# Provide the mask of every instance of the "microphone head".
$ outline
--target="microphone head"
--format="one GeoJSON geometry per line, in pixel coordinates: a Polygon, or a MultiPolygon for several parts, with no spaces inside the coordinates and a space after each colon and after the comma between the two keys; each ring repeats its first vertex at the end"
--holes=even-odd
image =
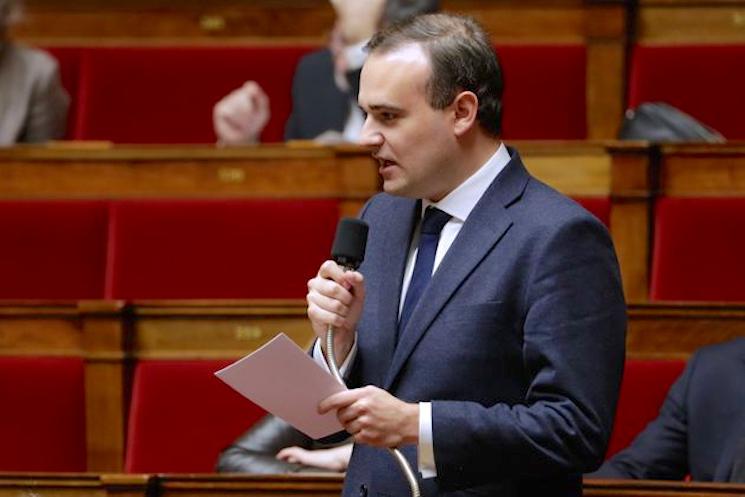
{"type": "Polygon", "coordinates": [[[359,219],[353,218],[344,218],[339,221],[331,253],[333,260],[340,265],[350,269],[355,270],[359,267],[364,258],[366,244],[368,232],[368,227],[367,223],[359,219]]]}

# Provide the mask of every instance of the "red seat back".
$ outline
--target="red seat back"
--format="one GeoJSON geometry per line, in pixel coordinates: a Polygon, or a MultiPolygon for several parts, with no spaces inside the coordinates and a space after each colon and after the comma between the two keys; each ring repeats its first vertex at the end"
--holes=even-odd
{"type": "Polygon", "coordinates": [[[680,109],[719,131],[728,139],[745,139],[745,120],[741,119],[745,111],[745,63],[745,45],[711,45],[661,46],[639,45],[634,48],[629,81],[629,107],[635,107],[643,102],[663,101],[680,109]]]}
{"type": "Polygon", "coordinates": [[[124,299],[213,298],[303,298],[307,292],[306,281],[316,273],[321,263],[328,258],[338,216],[338,202],[331,200],[233,200],[147,200],[118,202],[112,206],[111,246],[107,287],[107,297],[124,299]]]}
{"type": "Polygon", "coordinates": [[[576,201],[601,221],[606,227],[610,227],[610,218],[611,202],[609,197],[573,197],[575,201],[576,201]]]}
{"type": "Polygon", "coordinates": [[[82,62],[80,82],[80,114],[75,137],[88,140],[107,140],[119,143],[214,143],[212,108],[219,99],[248,80],[256,80],[268,94],[271,104],[271,118],[262,136],[262,141],[283,141],[284,125],[290,110],[292,76],[299,58],[313,49],[309,46],[281,47],[255,46],[251,47],[104,47],[87,51],[82,62]]]}
{"type": "Polygon", "coordinates": [[[214,372],[225,366],[232,361],[218,360],[143,360],[136,366],[129,419],[125,471],[146,473],[165,472],[185,473],[194,472],[213,472],[219,452],[266,413],[235,392],[214,376],[214,372]]]}
{"type": "Polygon", "coordinates": [[[503,137],[507,139],[583,139],[587,138],[586,109],[586,48],[580,45],[505,45],[496,47],[502,66],[505,86],[503,98],[503,137]]]}
{"type": "Polygon", "coordinates": [[[732,301],[745,302],[745,221],[745,198],[663,198],[657,200],[655,218],[655,229],[651,275],[650,298],[654,300],[695,301],[732,301]]]}
{"type": "Polygon", "coordinates": [[[2,404],[0,417],[0,471],[12,471],[81,472],[86,470],[86,441],[83,360],[78,358],[16,357],[0,357],[0,397],[2,404]]]}
{"type": "Polygon", "coordinates": [[[0,201],[0,231],[2,238],[0,245],[0,298],[9,299],[94,299],[103,297],[107,228],[107,203],[97,201],[46,201],[0,201]]]}
{"type": "Polygon", "coordinates": [[[617,452],[629,445],[633,440],[646,426],[649,422],[655,419],[671,385],[680,374],[685,366],[685,360],[639,360],[629,359],[626,363],[616,414],[612,435],[606,457],[610,457],[617,452]]]}

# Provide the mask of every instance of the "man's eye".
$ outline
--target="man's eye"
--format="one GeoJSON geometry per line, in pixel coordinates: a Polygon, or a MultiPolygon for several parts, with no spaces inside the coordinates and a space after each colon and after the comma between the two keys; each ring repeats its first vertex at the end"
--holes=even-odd
{"type": "Polygon", "coordinates": [[[382,121],[391,121],[395,119],[396,117],[397,116],[393,113],[389,112],[384,112],[380,114],[380,116],[382,121]]]}

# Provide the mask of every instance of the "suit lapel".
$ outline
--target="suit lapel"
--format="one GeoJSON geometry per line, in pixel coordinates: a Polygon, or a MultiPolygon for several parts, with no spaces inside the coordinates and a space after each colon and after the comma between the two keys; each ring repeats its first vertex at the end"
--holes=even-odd
{"type": "MultiPolygon", "coordinates": [[[[421,338],[458,288],[492,249],[512,225],[512,221],[505,208],[517,199],[523,192],[529,177],[518,156],[515,152],[512,160],[490,186],[472,211],[452,245],[438,267],[416,306],[393,354],[393,359],[384,384],[384,389],[390,389],[396,377],[421,338]]],[[[400,281],[396,298],[400,296],[400,281]]]]}
{"type": "Polygon", "coordinates": [[[378,314],[376,321],[381,324],[381,329],[377,330],[375,335],[378,339],[378,352],[385,362],[383,370],[387,369],[393,356],[395,345],[399,306],[403,276],[410,246],[412,233],[418,222],[421,211],[421,202],[407,199],[399,199],[406,204],[396,210],[402,217],[402,222],[390,222],[386,224],[387,229],[384,240],[383,246],[387,275],[381,279],[378,291],[380,292],[378,314]]]}

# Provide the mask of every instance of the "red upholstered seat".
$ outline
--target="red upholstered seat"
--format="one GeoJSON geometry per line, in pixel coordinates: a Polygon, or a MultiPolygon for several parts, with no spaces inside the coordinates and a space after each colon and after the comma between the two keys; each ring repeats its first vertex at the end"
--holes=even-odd
{"type": "Polygon", "coordinates": [[[656,204],[655,229],[651,275],[650,298],[654,300],[698,301],[745,301],[745,217],[745,198],[660,198],[656,204]]]}
{"type": "Polygon", "coordinates": [[[609,197],[573,197],[575,201],[576,201],[600,220],[606,227],[610,227],[610,218],[611,202],[609,197]]]}
{"type": "Polygon", "coordinates": [[[0,411],[0,471],[69,471],[80,472],[86,470],[86,440],[83,360],[78,358],[13,357],[0,357],[0,397],[2,404],[0,411]]]}
{"type": "Polygon", "coordinates": [[[649,422],[655,419],[671,385],[680,374],[685,366],[685,360],[639,360],[629,359],[626,363],[615,419],[614,427],[606,457],[609,457],[629,445],[639,432],[643,430],[649,422]]]}
{"type": "Polygon", "coordinates": [[[0,247],[0,299],[82,299],[103,297],[107,230],[107,203],[95,201],[46,201],[0,201],[0,232],[2,236],[0,247]]]}
{"type": "Polygon", "coordinates": [[[333,200],[231,200],[147,200],[118,202],[112,206],[111,248],[107,281],[107,297],[126,299],[195,298],[304,298],[307,291],[306,283],[317,271],[320,264],[328,258],[338,216],[337,202],[333,200]]]}
{"type": "Polygon", "coordinates": [[[284,125],[289,114],[292,76],[299,57],[313,49],[309,46],[284,46],[224,47],[104,47],[88,50],[82,61],[80,83],[80,122],[76,136],[81,139],[94,140],[108,140],[118,143],[212,143],[216,140],[212,126],[212,107],[219,99],[248,80],[254,79],[266,90],[271,102],[271,118],[262,136],[262,141],[283,141],[284,125]]]}
{"type": "Polygon", "coordinates": [[[663,101],[677,107],[720,132],[728,139],[745,139],[745,120],[741,118],[745,112],[745,63],[745,45],[705,45],[667,46],[639,45],[634,48],[629,81],[629,104],[631,108],[648,101],[663,101]]]}
{"type": "Polygon", "coordinates": [[[586,48],[581,45],[505,45],[496,47],[503,70],[505,87],[503,98],[503,137],[507,139],[583,139],[587,138],[586,107],[586,48]]]}
{"type": "Polygon", "coordinates": [[[220,450],[228,445],[239,435],[264,414],[262,410],[235,392],[214,376],[214,372],[231,362],[223,360],[150,360],[141,362],[136,366],[129,419],[125,472],[212,472],[220,450]]]}
{"type": "Polygon", "coordinates": [[[59,65],[62,84],[70,96],[70,105],[68,115],[68,121],[66,139],[73,139],[77,138],[76,132],[78,124],[78,113],[80,65],[81,58],[84,48],[68,46],[61,46],[59,47],[49,47],[44,49],[57,59],[59,65]]]}

